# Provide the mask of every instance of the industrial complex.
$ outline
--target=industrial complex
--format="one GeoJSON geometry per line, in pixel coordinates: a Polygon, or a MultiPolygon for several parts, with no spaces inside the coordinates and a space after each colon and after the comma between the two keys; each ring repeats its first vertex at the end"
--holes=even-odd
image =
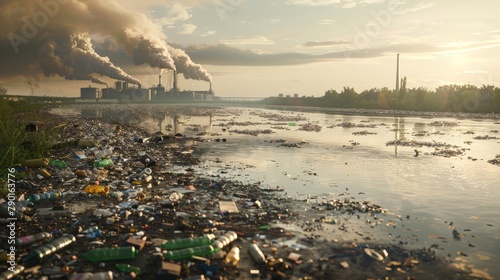
{"type": "Polygon", "coordinates": [[[181,90],[178,88],[177,75],[176,71],[172,71],[173,75],[171,75],[172,85],[168,90],[162,83],[162,75],[160,75],[158,85],[148,88],[142,88],[141,85],[135,86],[129,86],[128,82],[117,81],[115,84],[115,88],[108,87],[100,89],[96,87],[90,87],[81,88],[80,92],[80,96],[82,100],[102,99],[107,101],[129,99],[138,102],[147,102],[151,101],[160,102],[164,102],[181,100],[190,101],[188,100],[213,101],[214,97],[214,93],[210,84],[210,88],[206,91],[201,91],[181,90]]]}

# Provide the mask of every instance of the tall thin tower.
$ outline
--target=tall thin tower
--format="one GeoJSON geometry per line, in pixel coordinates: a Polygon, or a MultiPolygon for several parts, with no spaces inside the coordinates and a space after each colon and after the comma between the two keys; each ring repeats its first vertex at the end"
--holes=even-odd
{"type": "Polygon", "coordinates": [[[396,91],[399,91],[400,89],[400,85],[399,70],[399,54],[397,54],[397,64],[396,79],[396,91]]]}

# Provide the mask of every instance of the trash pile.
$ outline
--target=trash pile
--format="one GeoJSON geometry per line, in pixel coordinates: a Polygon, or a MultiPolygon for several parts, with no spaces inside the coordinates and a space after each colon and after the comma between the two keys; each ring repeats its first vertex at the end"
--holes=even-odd
{"type": "Polygon", "coordinates": [[[273,139],[271,140],[264,140],[264,142],[271,143],[279,143],[278,147],[298,148],[301,148],[304,144],[308,144],[309,143],[303,140],[298,142],[293,143],[288,141],[284,139],[273,139]]]}
{"type": "Polygon", "coordinates": [[[309,131],[320,132],[322,128],[321,126],[314,124],[308,123],[306,124],[301,124],[299,130],[305,131],[309,131]]]}
{"type": "Polygon", "coordinates": [[[500,167],[500,155],[496,155],[496,157],[494,159],[490,160],[488,160],[488,163],[496,165],[499,165],[500,167]]]}
{"type": "MultiPolygon", "coordinates": [[[[1,279],[255,279],[355,279],[373,277],[417,277],[434,270],[422,270],[421,264],[438,267],[444,275],[453,275],[457,279],[466,279],[465,275],[442,265],[432,250],[406,250],[394,245],[359,244],[351,242],[335,243],[281,227],[278,222],[287,225],[303,222],[301,211],[308,202],[287,198],[283,188],[263,188],[258,184],[247,185],[237,182],[225,181],[217,177],[205,178],[196,173],[192,167],[200,163],[196,142],[205,140],[178,135],[149,134],[139,129],[87,119],[84,123],[76,120],[52,124],[62,127],[60,141],[53,146],[50,158],[30,159],[14,167],[16,194],[14,212],[5,205],[1,205],[0,222],[5,225],[13,215],[17,218],[15,233],[15,254],[6,242],[2,242],[0,256],[2,263],[1,279]],[[6,270],[7,260],[16,262],[15,269],[6,270]]],[[[314,211],[338,214],[374,216],[386,212],[381,207],[366,201],[356,202],[347,197],[315,205],[314,211]]],[[[325,217],[321,222],[338,225],[341,230],[344,224],[325,217]]],[[[12,234],[8,227],[2,227],[1,236],[6,239],[12,234]]],[[[306,223],[305,233],[313,231],[311,225],[306,223]]]]}

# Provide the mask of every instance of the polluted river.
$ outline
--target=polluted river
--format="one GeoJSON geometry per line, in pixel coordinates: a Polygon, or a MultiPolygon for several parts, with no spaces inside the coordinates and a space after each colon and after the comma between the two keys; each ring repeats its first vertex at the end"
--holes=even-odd
{"type": "MultiPolygon", "coordinates": [[[[445,263],[466,272],[463,279],[498,279],[500,275],[499,199],[500,149],[500,119],[402,115],[398,116],[342,114],[275,110],[261,108],[169,105],[142,106],[138,105],[75,105],[50,109],[51,113],[67,118],[81,118],[132,126],[147,132],[150,141],[164,135],[181,135],[194,138],[189,142],[200,158],[201,162],[187,167],[198,176],[215,182],[220,181],[257,186],[262,190],[279,197],[283,203],[280,207],[299,214],[299,218],[292,220],[279,217],[270,222],[271,227],[275,226],[303,237],[310,243],[292,243],[301,255],[306,247],[314,251],[314,266],[329,258],[335,259],[334,270],[349,270],[348,266],[362,270],[362,261],[342,257],[359,248],[374,248],[373,254],[365,250],[370,257],[383,259],[382,272],[372,276],[367,272],[361,279],[378,279],[386,275],[395,279],[406,279],[403,266],[411,263],[416,266],[422,259],[404,257],[406,250],[424,250],[443,258],[445,263]],[[337,244],[342,250],[335,253],[326,249],[331,244],[337,244]],[[399,247],[401,251],[384,249],[376,244],[399,247]],[[392,259],[391,252],[402,255],[400,259],[392,259]]],[[[187,168],[172,165],[170,172],[181,172],[187,168]]],[[[288,241],[275,239],[275,248],[288,241]]],[[[242,271],[238,277],[229,279],[247,279],[242,271]]],[[[137,134],[137,138],[147,142],[146,136],[137,134]]],[[[348,274],[340,274],[336,277],[355,277],[348,274]]],[[[313,261],[303,257],[304,264],[313,261]]],[[[317,277],[309,279],[331,279],[317,277]]]]}

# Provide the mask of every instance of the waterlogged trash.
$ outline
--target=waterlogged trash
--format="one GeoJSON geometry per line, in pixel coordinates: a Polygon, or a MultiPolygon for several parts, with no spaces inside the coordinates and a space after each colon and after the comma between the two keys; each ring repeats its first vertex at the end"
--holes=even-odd
{"type": "Polygon", "coordinates": [[[96,209],[95,211],[94,209],[93,215],[97,216],[108,217],[114,214],[113,213],[113,212],[109,210],[105,209],[96,209]]]}
{"type": "Polygon", "coordinates": [[[169,250],[175,250],[187,248],[200,246],[204,245],[208,245],[212,242],[211,241],[215,236],[211,234],[206,236],[193,238],[184,238],[168,240],[160,246],[164,249],[169,250]]]}
{"type": "Polygon", "coordinates": [[[122,272],[127,273],[132,273],[132,272],[136,274],[136,275],[140,275],[141,274],[141,270],[139,267],[133,266],[129,264],[117,264],[116,267],[116,269],[122,272]]]}
{"type": "Polygon", "coordinates": [[[49,193],[37,194],[32,194],[28,196],[27,200],[34,203],[47,200],[55,200],[63,197],[63,193],[59,192],[47,192],[49,193]]]}
{"type": "Polygon", "coordinates": [[[97,185],[99,186],[90,185],[85,187],[85,192],[88,194],[109,194],[110,190],[110,187],[108,186],[103,186],[97,185]]]}
{"type": "Polygon", "coordinates": [[[177,261],[189,259],[193,257],[194,256],[206,256],[211,254],[214,252],[214,248],[210,245],[203,245],[205,246],[201,246],[183,249],[179,250],[169,251],[164,255],[165,258],[170,260],[177,261]]]}
{"type": "Polygon", "coordinates": [[[53,237],[51,236],[53,235],[47,232],[41,232],[35,235],[32,235],[20,237],[16,239],[15,244],[18,246],[23,246],[31,244],[37,241],[53,237]]]}
{"type": "Polygon", "coordinates": [[[260,264],[265,263],[266,261],[266,259],[264,255],[260,249],[257,244],[251,244],[248,249],[249,253],[254,260],[256,262],[260,264]]]}
{"type": "Polygon", "coordinates": [[[76,238],[72,235],[66,235],[53,240],[50,243],[37,247],[29,252],[28,255],[24,256],[21,261],[29,264],[33,264],[40,263],[42,259],[68,246],[76,241],[76,238]]]}
{"type": "Polygon", "coordinates": [[[78,139],[76,145],[77,143],[77,147],[82,148],[87,148],[96,147],[97,145],[96,141],[95,141],[91,139],[78,139]]]}
{"type": "Polygon", "coordinates": [[[76,274],[73,274],[69,276],[69,280],[113,280],[113,274],[110,270],[106,272],[100,272],[94,273],[88,272],[76,274]]]}
{"type": "Polygon", "coordinates": [[[14,278],[25,270],[25,267],[21,265],[18,265],[14,267],[13,270],[7,270],[0,273],[0,279],[14,279],[14,278]]]}
{"type": "Polygon", "coordinates": [[[23,165],[29,168],[36,168],[47,167],[49,163],[49,160],[45,158],[38,158],[40,159],[36,159],[26,160],[23,165]]]}
{"type": "Polygon", "coordinates": [[[156,162],[150,155],[146,154],[142,156],[141,155],[140,162],[142,163],[147,167],[148,167],[152,166],[156,164],[156,162]]]}
{"type": "Polygon", "coordinates": [[[384,257],[379,253],[373,249],[369,248],[365,248],[364,250],[364,254],[370,259],[378,261],[383,261],[384,259],[384,257]]]}
{"type": "Polygon", "coordinates": [[[238,263],[240,259],[240,250],[239,248],[235,246],[229,251],[225,258],[226,263],[232,264],[233,266],[237,266],[238,263]]]}
{"type": "Polygon", "coordinates": [[[83,254],[84,258],[90,261],[95,262],[109,261],[120,260],[131,260],[135,258],[139,252],[134,246],[125,246],[127,247],[107,248],[96,248],[83,254]]]}
{"type": "Polygon", "coordinates": [[[96,160],[94,163],[94,167],[99,168],[105,168],[105,169],[110,167],[113,166],[113,161],[111,159],[107,158],[106,159],[96,160]]]}
{"type": "Polygon", "coordinates": [[[67,168],[68,166],[68,164],[64,161],[60,160],[56,160],[52,159],[50,160],[49,161],[49,165],[53,167],[62,168],[67,168]]]}

